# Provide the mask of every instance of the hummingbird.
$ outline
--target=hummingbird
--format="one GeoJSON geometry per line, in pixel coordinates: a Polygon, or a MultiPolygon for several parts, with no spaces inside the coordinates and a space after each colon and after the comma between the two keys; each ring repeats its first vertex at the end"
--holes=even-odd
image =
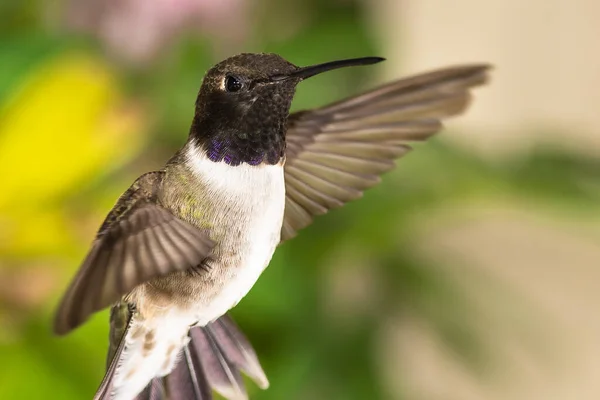
{"type": "Polygon", "coordinates": [[[395,160],[410,151],[409,142],[426,140],[442,128],[441,119],[462,113],[470,102],[470,89],[487,82],[489,65],[478,64],[449,67],[392,82],[366,92],[323,107],[289,113],[297,84],[306,79],[337,68],[375,64],[385,59],[377,57],[345,59],[300,68],[276,54],[243,53],[226,59],[207,71],[195,102],[195,111],[187,141],[160,170],[142,174],[117,201],[98,230],[92,246],[61,301],[55,317],[54,331],[61,336],[81,325],[91,314],[111,306],[109,344],[106,373],[94,398],[98,400],[212,399],[213,390],[229,400],[248,399],[241,372],[265,389],[270,385],[252,346],[228,313],[250,290],[269,263],[276,248],[312,222],[314,218],[362,196],[363,191],[379,183],[381,174],[395,167],[395,160]]]}

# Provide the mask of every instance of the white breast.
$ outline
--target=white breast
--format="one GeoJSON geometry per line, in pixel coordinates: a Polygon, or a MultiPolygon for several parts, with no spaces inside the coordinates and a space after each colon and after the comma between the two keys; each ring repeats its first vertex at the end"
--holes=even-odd
{"type": "Polygon", "coordinates": [[[285,192],[283,165],[265,165],[253,166],[246,164],[231,166],[223,162],[212,162],[200,151],[190,148],[188,155],[193,171],[204,183],[204,195],[209,197],[213,206],[219,210],[215,215],[213,225],[218,232],[219,240],[218,258],[212,267],[218,275],[218,280],[222,282],[222,287],[201,312],[200,324],[216,319],[233,307],[247,294],[270,261],[275,249],[279,242],[285,204],[285,192]]]}

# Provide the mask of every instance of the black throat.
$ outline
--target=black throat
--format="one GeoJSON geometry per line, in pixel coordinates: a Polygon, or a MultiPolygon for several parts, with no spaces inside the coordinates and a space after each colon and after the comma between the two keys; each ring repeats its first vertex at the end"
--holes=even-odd
{"type": "Polygon", "coordinates": [[[204,151],[209,159],[215,162],[225,162],[230,165],[235,166],[245,163],[251,165],[269,164],[273,165],[279,163],[285,155],[286,142],[285,137],[287,120],[289,109],[289,101],[285,104],[275,104],[267,99],[258,99],[246,109],[233,107],[218,107],[219,103],[213,103],[208,107],[204,107],[204,112],[196,114],[191,128],[190,137],[196,145],[204,151]],[[235,111],[230,114],[231,110],[235,111]]]}
{"type": "Polygon", "coordinates": [[[269,128],[265,126],[253,127],[243,123],[236,129],[221,127],[222,129],[215,127],[211,129],[199,121],[194,120],[190,135],[195,144],[200,147],[211,161],[218,162],[222,161],[230,165],[235,166],[245,163],[251,165],[269,164],[274,165],[280,162],[285,153],[285,130],[283,126],[269,128]]]}
{"type": "Polygon", "coordinates": [[[233,166],[244,164],[253,165],[268,164],[272,165],[277,164],[285,157],[287,120],[297,80],[287,80],[279,83],[255,81],[246,84],[245,90],[231,93],[219,88],[215,89],[208,84],[203,83],[196,104],[196,110],[189,137],[213,162],[224,162],[233,166]]]}

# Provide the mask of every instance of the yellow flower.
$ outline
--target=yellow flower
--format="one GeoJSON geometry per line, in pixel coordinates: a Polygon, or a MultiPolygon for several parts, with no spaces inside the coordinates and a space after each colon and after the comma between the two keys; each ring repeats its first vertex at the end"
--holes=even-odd
{"type": "Polygon", "coordinates": [[[138,112],[124,106],[124,100],[112,71],[100,61],[87,55],[69,54],[47,62],[29,74],[5,104],[0,107],[0,254],[20,255],[46,252],[69,241],[69,233],[62,215],[61,200],[76,192],[83,183],[127,161],[139,150],[141,143],[142,120],[138,112]]]}

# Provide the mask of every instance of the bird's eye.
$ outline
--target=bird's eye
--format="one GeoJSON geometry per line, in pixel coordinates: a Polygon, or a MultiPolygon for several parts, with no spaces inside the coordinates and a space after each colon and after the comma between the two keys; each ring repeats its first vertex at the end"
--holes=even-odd
{"type": "Polygon", "coordinates": [[[243,85],[243,84],[240,79],[236,77],[231,75],[227,75],[225,78],[224,83],[224,87],[227,92],[237,92],[242,89],[243,85]]]}

